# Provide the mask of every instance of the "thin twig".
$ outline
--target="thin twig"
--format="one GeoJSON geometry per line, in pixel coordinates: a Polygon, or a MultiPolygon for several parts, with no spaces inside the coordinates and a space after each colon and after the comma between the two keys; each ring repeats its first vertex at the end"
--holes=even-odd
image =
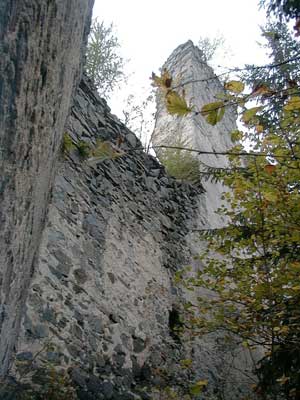
{"type": "Polygon", "coordinates": [[[299,157],[294,157],[282,155],[275,155],[266,153],[254,152],[235,152],[227,151],[229,152],[206,151],[198,149],[192,149],[183,147],[175,146],[160,145],[156,145],[151,147],[154,149],[159,148],[167,148],[177,150],[182,150],[187,151],[194,152],[198,154],[211,155],[235,156],[257,157],[267,157],[289,159],[293,160],[295,159],[299,159],[299,157]]]}
{"type": "MultiPolygon", "coordinates": [[[[188,84],[196,83],[201,82],[207,82],[209,81],[218,79],[223,76],[226,75],[231,72],[241,72],[247,70],[249,70],[249,67],[245,67],[243,68],[237,68],[229,69],[225,72],[218,75],[216,75],[210,78],[195,80],[189,80],[182,83],[172,88],[172,89],[176,89],[184,86],[188,84]]],[[[250,69],[255,70],[266,69],[270,69],[278,67],[282,65],[284,65],[294,61],[298,61],[300,60],[300,56],[298,56],[286,60],[279,63],[262,65],[263,66],[258,66],[250,67],[250,69]]]]}

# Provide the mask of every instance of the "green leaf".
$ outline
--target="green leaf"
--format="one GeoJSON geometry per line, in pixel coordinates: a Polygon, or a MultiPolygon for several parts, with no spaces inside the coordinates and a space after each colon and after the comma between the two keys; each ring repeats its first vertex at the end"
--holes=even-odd
{"type": "Polygon", "coordinates": [[[68,133],[64,133],[63,137],[62,146],[62,147],[64,154],[69,154],[75,147],[75,146],[70,135],[68,133]]]}
{"type": "Polygon", "coordinates": [[[243,135],[244,136],[242,131],[238,130],[233,130],[231,133],[231,139],[233,142],[238,141],[243,139],[243,135]]]}
{"type": "Polygon", "coordinates": [[[200,380],[194,384],[190,389],[190,394],[194,395],[198,395],[202,393],[204,387],[205,388],[207,386],[208,382],[207,380],[200,380]]]}
{"type": "Polygon", "coordinates": [[[230,91],[237,94],[241,93],[244,89],[245,87],[244,83],[243,83],[239,81],[234,80],[227,82],[224,86],[226,90],[230,91]]]}
{"type": "Polygon", "coordinates": [[[215,125],[223,118],[225,111],[224,102],[220,101],[217,102],[209,103],[205,105],[201,108],[201,115],[206,118],[206,120],[209,124],[214,126],[215,125]]]}
{"type": "Polygon", "coordinates": [[[271,202],[275,202],[277,201],[277,197],[276,193],[269,191],[264,193],[263,194],[264,198],[268,201],[271,202]]]}
{"type": "Polygon", "coordinates": [[[298,96],[294,96],[290,98],[287,103],[284,107],[284,110],[289,111],[300,110],[300,97],[298,96]]]}
{"type": "Polygon", "coordinates": [[[263,108],[261,107],[254,107],[247,110],[243,113],[242,119],[244,123],[248,124],[255,115],[256,117],[257,112],[261,110],[263,108]]]}
{"type": "Polygon", "coordinates": [[[266,38],[270,38],[274,40],[276,37],[277,33],[273,31],[266,31],[262,33],[262,36],[265,36],[266,38]]]}
{"type": "Polygon", "coordinates": [[[173,91],[171,91],[167,93],[166,98],[166,105],[167,109],[170,114],[175,115],[184,116],[188,114],[192,111],[192,108],[187,105],[186,101],[183,96],[182,98],[177,92],[173,91]]]}
{"type": "Polygon", "coordinates": [[[89,144],[86,142],[82,140],[78,142],[76,146],[79,154],[83,159],[87,158],[90,154],[91,149],[89,144]]]}
{"type": "Polygon", "coordinates": [[[164,90],[169,90],[171,87],[172,82],[172,78],[168,71],[165,68],[164,71],[162,73],[161,77],[158,76],[154,73],[152,73],[152,75],[150,79],[152,80],[152,85],[160,88],[164,90]]]}
{"type": "Polygon", "coordinates": [[[180,365],[181,363],[182,368],[185,368],[186,369],[191,367],[193,362],[193,360],[191,359],[183,359],[185,360],[181,360],[180,365]]]}
{"type": "Polygon", "coordinates": [[[121,150],[116,150],[110,142],[98,140],[95,148],[91,153],[92,157],[87,160],[90,165],[93,165],[108,159],[114,159],[123,155],[124,154],[121,150]]]}

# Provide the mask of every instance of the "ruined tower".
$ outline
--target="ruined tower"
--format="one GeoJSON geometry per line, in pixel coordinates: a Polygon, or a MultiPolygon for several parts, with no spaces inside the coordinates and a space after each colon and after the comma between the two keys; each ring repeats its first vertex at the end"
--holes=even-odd
{"type": "MultiPolygon", "coordinates": [[[[230,136],[230,132],[236,129],[236,116],[233,108],[227,108],[223,118],[217,125],[213,126],[207,123],[203,116],[193,114],[183,117],[174,116],[169,114],[166,109],[163,97],[158,95],[157,102],[156,122],[152,140],[154,146],[167,145],[175,145],[179,138],[184,140],[190,148],[208,152],[225,152],[233,146],[230,136]]],[[[207,63],[201,50],[189,40],[175,49],[163,66],[171,75],[175,86],[183,85],[187,102],[193,104],[195,110],[199,111],[203,105],[217,101],[217,95],[224,92],[223,86],[211,67],[207,63]]],[[[205,210],[206,227],[215,227],[222,226],[225,222],[214,212],[221,206],[221,194],[225,189],[222,184],[204,180],[202,184],[206,192],[203,206],[205,210]]],[[[227,156],[203,154],[198,156],[199,160],[211,167],[224,167],[228,166],[227,156]]],[[[159,156],[161,150],[157,147],[156,152],[159,156]]]]}

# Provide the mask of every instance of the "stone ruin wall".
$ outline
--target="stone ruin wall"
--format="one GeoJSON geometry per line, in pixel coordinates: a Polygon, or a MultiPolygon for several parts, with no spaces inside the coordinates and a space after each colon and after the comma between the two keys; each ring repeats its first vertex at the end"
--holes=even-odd
{"type": "MultiPolygon", "coordinates": [[[[22,391],[14,379],[29,375],[34,383],[41,383],[45,374],[43,367],[46,363],[69,371],[79,399],[153,399],[153,388],[179,384],[195,379],[208,379],[210,392],[221,393],[228,399],[239,399],[242,377],[235,369],[245,369],[244,355],[240,356],[232,369],[227,369],[237,348],[225,347],[221,337],[210,335],[193,342],[179,338],[175,330],[181,307],[190,296],[173,284],[174,273],[184,265],[191,264],[197,268],[193,255],[198,254],[202,246],[192,232],[208,224],[213,215],[208,206],[209,187],[193,187],[168,176],[155,158],[144,153],[138,140],[110,111],[105,101],[100,99],[87,80],[83,78],[74,98],[72,110],[64,129],[64,123],[77,74],[82,44],[86,39],[92,3],[78,0],[58,1],[54,3],[21,1],[8,2],[0,16],[5,29],[0,32],[6,56],[1,61],[1,71],[13,64],[8,82],[0,81],[2,111],[18,117],[1,121],[2,177],[1,250],[2,283],[1,292],[1,374],[5,375],[14,352],[14,362],[9,371],[12,384],[16,387],[10,399],[22,391]],[[64,157],[61,153],[56,174],[57,157],[64,130],[70,135],[75,144],[82,140],[94,146],[98,138],[116,144],[121,137],[124,156],[91,166],[74,150],[64,157]],[[182,369],[180,361],[189,357],[193,361],[191,373],[182,369]],[[22,45],[13,48],[11,35],[18,35],[22,45]],[[42,33],[49,36],[41,41],[42,33]],[[28,110],[33,112],[29,121],[28,110]],[[18,85],[8,86],[13,81],[18,85]]],[[[173,54],[174,65],[182,59],[186,66],[195,64],[189,43],[173,54]]],[[[215,130],[211,133],[216,150],[226,148],[231,143],[215,130]]],[[[201,143],[195,142],[195,146],[212,143],[206,125],[202,130],[193,126],[193,132],[200,132],[201,143]]],[[[159,107],[156,130],[163,118],[167,119],[170,130],[178,128],[176,119],[164,115],[159,107]]],[[[206,74],[212,71],[203,64],[194,67],[206,74]]]]}
{"type": "MultiPolygon", "coordinates": [[[[189,295],[173,284],[174,272],[188,264],[199,267],[193,256],[199,254],[203,245],[192,232],[207,224],[205,191],[202,186],[194,187],[166,175],[164,168],[154,157],[145,154],[139,141],[110,111],[105,101],[100,99],[85,77],[81,82],[65,130],[76,144],[82,140],[93,146],[98,138],[116,144],[122,138],[121,150],[126,154],[113,160],[105,160],[93,166],[82,159],[75,149],[62,160],[55,182],[46,227],[43,233],[39,256],[31,285],[17,350],[15,373],[21,373],[41,349],[45,349],[40,358],[69,370],[78,389],[79,399],[153,399],[152,389],[169,385],[179,386],[195,379],[208,379],[211,392],[224,392],[228,399],[239,398],[239,390],[232,391],[232,382],[241,385],[241,375],[230,365],[235,357],[240,368],[245,368],[247,357],[237,357],[237,349],[232,345],[225,347],[221,336],[209,335],[194,342],[179,338],[173,325],[189,295]],[[189,358],[193,360],[191,373],[182,369],[180,361],[189,358]],[[51,343],[49,351],[46,343],[51,343]]],[[[41,372],[41,363],[35,362],[37,381],[41,372]]]]}

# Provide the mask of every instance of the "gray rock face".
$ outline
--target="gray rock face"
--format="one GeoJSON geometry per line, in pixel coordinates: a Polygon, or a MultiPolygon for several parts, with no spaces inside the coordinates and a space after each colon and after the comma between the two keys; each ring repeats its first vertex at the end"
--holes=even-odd
{"type": "MultiPolygon", "coordinates": [[[[46,227],[43,233],[40,251],[32,281],[18,344],[18,358],[26,361],[29,353],[37,354],[50,340],[56,354],[60,354],[61,365],[67,367],[79,366],[75,373],[83,398],[97,398],[94,392],[103,390],[103,399],[132,397],[130,390],[139,382],[149,383],[154,369],[164,365],[162,353],[173,354],[176,346],[170,334],[169,316],[174,304],[180,301],[172,284],[173,272],[189,258],[189,252],[185,237],[194,224],[195,217],[198,211],[198,197],[204,190],[185,184],[180,184],[174,179],[166,176],[164,169],[153,157],[145,154],[138,139],[132,140],[133,134],[110,113],[106,104],[90,87],[87,81],[82,80],[65,130],[77,144],[81,139],[93,146],[97,140],[109,137],[112,144],[122,137],[122,149],[126,155],[114,160],[105,160],[93,166],[81,158],[76,150],[72,151],[62,163],[55,181],[46,227]]],[[[15,368],[16,377],[20,371],[17,362],[15,368]]]]}
{"type": "MultiPolygon", "coordinates": [[[[4,239],[0,255],[11,258],[3,262],[2,311],[2,357],[7,367],[12,348],[16,346],[16,360],[11,369],[12,383],[16,377],[23,384],[25,370],[34,383],[41,383],[45,376],[44,366],[50,363],[59,369],[67,370],[76,388],[79,399],[102,400],[127,400],[156,399],[155,389],[170,386],[180,389],[198,379],[208,379],[209,389],[206,398],[242,399],[247,385],[242,374],[248,372],[248,357],[234,344],[226,345],[222,336],[211,335],[195,340],[180,335],[182,306],[194,296],[174,285],[174,273],[184,265],[200,268],[193,256],[199,254],[202,245],[193,232],[200,227],[220,223],[208,208],[207,195],[202,186],[195,187],[167,176],[163,166],[153,157],[144,153],[140,142],[110,111],[105,101],[100,99],[86,78],[81,80],[64,131],[68,133],[76,147],[82,140],[92,147],[98,139],[106,140],[125,153],[122,157],[92,163],[83,159],[76,148],[65,155],[61,154],[58,171],[55,177],[50,204],[46,207],[63,125],[63,118],[67,112],[74,76],[80,54],[75,44],[84,34],[83,23],[88,14],[88,3],[76,0],[49,6],[48,10],[67,21],[66,36],[75,21],[79,22],[69,38],[68,51],[57,48],[57,57],[49,60],[51,69],[44,82],[47,91],[36,100],[37,116],[28,122],[24,117],[36,99],[29,90],[27,108],[16,108],[24,97],[25,86],[35,84],[30,80],[21,82],[22,96],[16,92],[12,107],[17,110],[16,139],[8,148],[9,130],[2,120],[6,179],[3,188],[5,214],[1,214],[4,239]],[[30,143],[27,129],[19,130],[19,122],[34,127],[34,134],[30,143]],[[63,80],[58,80],[59,62],[65,61],[65,75],[63,80]],[[191,359],[191,369],[182,369],[181,360],[191,359]],[[30,157],[24,158],[20,146],[28,150],[30,157]],[[62,86],[63,97],[58,96],[58,81],[62,86]],[[11,160],[17,153],[20,158],[11,160]],[[43,229],[46,208],[47,218],[43,229]]],[[[231,142],[224,135],[222,145],[217,144],[220,133],[214,130],[205,143],[223,150],[231,142]]],[[[174,53],[178,65],[185,56],[185,64],[189,65],[191,43],[174,53]]],[[[168,116],[160,109],[155,138],[158,142],[158,127],[168,116]]],[[[0,81],[0,94],[9,92],[6,81],[0,81]]],[[[39,52],[33,48],[27,56],[39,60],[39,52]]],[[[196,128],[192,120],[189,128],[196,138],[196,128]]],[[[25,70],[32,71],[34,63],[25,63],[25,70]]],[[[37,40],[35,33],[30,31],[33,44],[37,40]]],[[[57,32],[49,25],[50,32],[57,38],[57,32]]],[[[216,196],[220,194],[221,188],[214,188],[216,196]]],[[[171,130],[175,120],[171,119],[168,126],[171,130]]],[[[37,79],[38,88],[44,83],[37,79]]],[[[215,207],[219,200],[215,197],[215,207]]]]}
{"type": "MultiPolygon", "coordinates": [[[[192,114],[186,117],[173,116],[168,113],[165,106],[165,100],[162,95],[158,93],[157,100],[156,122],[152,140],[158,157],[163,150],[158,146],[171,146],[178,145],[178,141],[185,141],[187,147],[211,153],[223,153],[229,150],[233,145],[230,134],[236,128],[236,111],[231,108],[226,108],[223,119],[217,125],[213,126],[207,123],[203,116],[192,114]]],[[[246,392],[251,397],[249,390],[253,365],[250,354],[234,342],[227,346],[222,335],[212,334],[196,340],[191,350],[194,355],[194,366],[202,376],[211,377],[221,396],[230,399],[239,399],[244,397],[246,392]]],[[[174,51],[163,66],[171,75],[175,86],[183,84],[187,102],[194,105],[196,110],[201,110],[202,106],[211,102],[217,101],[218,95],[224,92],[221,82],[204,60],[202,52],[189,40],[174,51]]],[[[222,205],[221,195],[229,189],[209,179],[205,179],[201,182],[205,191],[199,198],[199,210],[196,223],[198,229],[223,227],[227,221],[216,212],[222,205]]],[[[201,163],[210,167],[225,168],[229,165],[226,155],[202,154],[197,156],[201,163]]],[[[186,237],[192,257],[201,254],[206,246],[205,242],[200,240],[194,232],[190,231],[186,237]]],[[[183,293],[184,300],[194,302],[196,297],[206,297],[210,294],[200,288],[193,293],[183,293]]],[[[191,268],[195,272],[201,269],[201,263],[191,261],[191,268]]]]}
{"type": "MultiPolygon", "coordinates": [[[[167,145],[174,145],[179,138],[185,140],[190,148],[211,152],[223,152],[228,150],[233,144],[230,138],[230,132],[236,128],[236,116],[233,108],[227,108],[224,116],[221,122],[214,126],[208,124],[201,115],[190,115],[186,117],[179,117],[170,115],[166,110],[163,97],[158,95],[157,100],[157,106],[156,123],[152,139],[154,146],[167,145]]],[[[171,55],[163,67],[167,69],[173,78],[175,85],[185,83],[184,88],[187,101],[194,105],[196,110],[200,110],[202,106],[208,103],[216,101],[216,95],[222,93],[224,89],[221,83],[212,70],[203,59],[202,52],[190,40],[184,44],[178,47],[171,55]]],[[[207,227],[215,227],[222,226],[225,222],[214,213],[221,204],[220,197],[225,188],[220,184],[216,184],[205,180],[201,183],[205,189],[206,193],[203,206],[206,210],[201,212],[202,216],[205,216],[207,227]]],[[[226,156],[218,155],[199,155],[199,160],[211,167],[225,167],[229,165],[226,156]]],[[[156,151],[159,156],[161,150],[157,147],[156,151]]]]}
{"type": "MultiPolygon", "coordinates": [[[[79,68],[83,45],[87,39],[93,0],[9,0],[0,2],[0,203],[0,304],[0,376],[6,374],[16,341],[31,276],[34,270],[34,261],[40,240],[56,165],[57,156],[74,86],[79,76],[79,68]]],[[[46,331],[40,327],[39,335],[44,336],[46,331]]]]}
{"type": "Polygon", "coordinates": [[[222,337],[209,336],[196,343],[180,336],[176,330],[181,327],[180,317],[181,307],[190,297],[173,285],[174,272],[186,264],[195,263],[191,257],[199,251],[198,243],[190,233],[198,227],[203,201],[203,188],[181,183],[166,175],[164,169],[155,158],[144,153],[138,140],[132,141],[132,133],[111,114],[105,102],[99,98],[86,79],[82,79],[66,129],[76,145],[81,139],[93,146],[98,138],[108,140],[116,146],[119,141],[125,156],[104,161],[92,166],[74,150],[62,161],[54,186],[52,199],[26,306],[17,348],[17,358],[22,364],[16,362],[12,371],[18,378],[26,362],[30,363],[32,374],[39,376],[42,360],[54,360],[57,365],[69,370],[80,399],[156,399],[155,394],[148,394],[157,387],[187,385],[195,379],[208,379],[211,391],[225,391],[227,399],[240,399],[238,391],[232,392],[233,382],[243,387],[241,375],[229,368],[237,348],[222,349],[222,337]],[[194,361],[191,371],[182,369],[180,361],[189,358],[194,361]],[[39,353],[39,357],[32,363],[32,356],[39,353]],[[224,390],[226,377],[231,381],[224,390]],[[52,351],[44,351],[49,343],[52,351]]]}

